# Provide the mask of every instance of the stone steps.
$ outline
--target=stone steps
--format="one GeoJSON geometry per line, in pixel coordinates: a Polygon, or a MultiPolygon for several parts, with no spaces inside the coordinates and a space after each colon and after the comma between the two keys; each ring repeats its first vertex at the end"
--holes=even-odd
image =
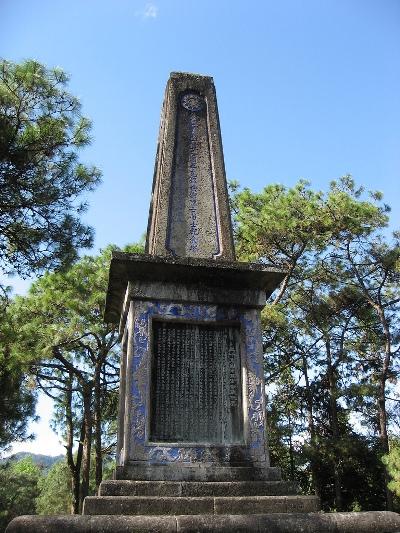
{"type": "Polygon", "coordinates": [[[316,512],[320,510],[319,499],[315,496],[269,496],[217,497],[187,497],[143,496],[97,496],[85,498],[83,513],[85,515],[211,515],[285,513],[303,513],[316,512]]]}
{"type": "Polygon", "coordinates": [[[108,480],[101,482],[99,490],[99,496],[169,496],[173,497],[224,496],[262,496],[297,495],[296,487],[291,482],[281,481],[245,481],[223,482],[192,482],[164,481],[108,480]]]}
{"type": "Polygon", "coordinates": [[[78,533],[177,533],[258,533],[262,532],[275,533],[392,533],[400,532],[400,515],[392,512],[380,511],[376,512],[338,513],[295,513],[283,514],[279,513],[250,515],[202,515],[156,516],[92,516],[88,515],[38,516],[21,516],[14,519],[7,528],[6,533],[57,533],[61,532],[78,533]]]}
{"type": "Polygon", "coordinates": [[[222,481],[281,481],[281,469],[277,467],[260,468],[255,466],[220,466],[199,464],[198,466],[171,465],[151,464],[141,464],[140,463],[116,467],[115,475],[116,479],[121,480],[158,481],[222,481]]]}

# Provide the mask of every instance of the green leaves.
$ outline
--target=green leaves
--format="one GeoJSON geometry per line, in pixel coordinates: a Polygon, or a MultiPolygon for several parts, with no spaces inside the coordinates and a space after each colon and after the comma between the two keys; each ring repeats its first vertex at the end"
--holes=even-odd
{"type": "Polygon", "coordinates": [[[80,114],[81,108],[78,99],[65,90],[69,79],[60,68],[49,69],[37,62],[30,60],[17,64],[3,60],[0,64],[0,269],[5,273],[17,273],[22,276],[35,272],[42,272],[46,269],[63,268],[77,258],[77,250],[92,246],[93,230],[81,223],[79,217],[86,206],[77,200],[81,194],[94,189],[100,181],[100,172],[97,168],[84,165],[78,159],[78,151],[90,142],[91,121],[80,114]]]}
{"type": "Polygon", "coordinates": [[[38,485],[40,493],[36,500],[36,510],[38,514],[50,515],[55,514],[69,514],[71,510],[72,502],[70,487],[71,487],[71,475],[65,461],[59,461],[52,466],[46,475],[41,478],[38,485]]]}
{"type": "Polygon", "coordinates": [[[246,189],[239,191],[237,183],[232,186],[232,202],[237,250],[240,259],[264,262],[286,269],[287,275],[272,301],[262,311],[264,357],[267,388],[269,394],[271,455],[286,471],[287,475],[299,481],[304,491],[317,490],[321,496],[324,509],[381,507],[385,493],[382,463],[378,459],[377,451],[385,446],[385,409],[381,391],[392,391],[398,377],[398,363],[391,364],[399,344],[389,338],[398,339],[399,283],[399,234],[391,244],[381,231],[387,226],[389,209],[382,201],[382,194],[374,192],[367,195],[362,187],[357,187],[352,177],[347,175],[331,183],[329,191],[314,191],[306,181],[300,181],[295,187],[289,188],[279,185],[269,185],[258,194],[246,189]],[[359,471],[372,472],[365,491],[354,483],[359,471]],[[355,418],[367,427],[373,439],[368,439],[351,429],[355,418]]]}
{"type": "Polygon", "coordinates": [[[35,499],[39,494],[39,489],[38,485],[41,477],[41,471],[38,467],[29,456],[14,463],[8,464],[6,463],[0,464],[0,528],[3,531],[9,522],[15,517],[24,514],[35,514],[35,499]]]}
{"type": "Polygon", "coordinates": [[[288,268],[294,268],[301,257],[308,253],[321,251],[334,240],[340,240],[346,233],[359,234],[372,231],[378,227],[384,227],[387,223],[385,209],[370,202],[358,200],[363,189],[356,189],[351,176],[345,176],[338,182],[333,182],[328,193],[311,190],[308,182],[302,180],[294,187],[289,189],[281,185],[269,185],[260,193],[252,193],[248,188],[234,194],[232,201],[235,214],[234,223],[236,231],[237,249],[239,257],[245,260],[260,260],[288,268]]]}

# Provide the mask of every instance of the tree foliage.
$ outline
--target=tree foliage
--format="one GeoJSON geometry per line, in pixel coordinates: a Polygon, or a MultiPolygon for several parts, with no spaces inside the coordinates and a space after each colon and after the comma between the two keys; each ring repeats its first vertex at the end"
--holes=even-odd
{"type": "Polygon", "coordinates": [[[60,68],[49,69],[36,61],[30,60],[17,64],[2,59],[0,63],[0,268],[3,273],[16,273],[22,276],[52,268],[58,268],[70,264],[77,256],[78,248],[92,246],[92,230],[78,219],[85,208],[85,203],[78,200],[82,194],[92,190],[99,183],[100,171],[94,167],[87,167],[78,160],[78,150],[90,142],[90,121],[82,116],[79,100],[67,91],[68,77],[60,68]]]}
{"type": "Polygon", "coordinates": [[[232,201],[237,249],[241,259],[265,262],[286,270],[287,274],[281,286],[263,312],[265,362],[267,385],[270,390],[270,429],[273,458],[287,457],[284,467],[288,476],[299,481],[305,491],[314,491],[321,497],[324,509],[370,509],[371,499],[358,494],[351,481],[359,478],[356,472],[368,472],[370,493],[378,509],[385,499],[387,508],[392,508],[392,493],[387,489],[388,473],[382,467],[379,457],[388,452],[389,412],[386,404],[388,395],[396,395],[398,342],[399,264],[400,247],[397,234],[391,242],[386,233],[389,209],[382,201],[381,194],[374,192],[367,196],[362,188],[357,188],[350,175],[330,184],[329,192],[313,191],[307,182],[301,181],[291,189],[278,185],[267,186],[259,193],[236,189],[232,201]],[[370,430],[366,436],[352,429],[355,420],[368,426],[370,430]]]}
{"type": "Polygon", "coordinates": [[[39,483],[41,476],[41,472],[38,466],[37,467],[29,456],[15,463],[10,464],[6,463],[0,464],[0,530],[3,531],[9,522],[15,517],[24,514],[35,514],[36,508],[35,500],[39,493],[39,483]]]}
{"type": "Polygon", "coordinates": [[[22,368],[17,368],[14,364],[10,367],[4,357],[0,356],[0,400],[2,405],[0,413],[0,452],[4,452],[8,450],[11,442],[20,442],[32,437],[27,433],[29,421],[34,418],[35,410],[36,395],[30,377],[26,374],[22,368]]]}
{"type": "Polygon", "coordinates": [[[28,372],[29,366],[24,356],[18,357],[14,357],[11,353],[10,344],[15,340],[15,335],[14,327],[18,328],[18,324],[12,324],[5,312],[0,313],[0,456],[9,449],[11,442],[20,442],[32,437],[28,433],[28,424],[30,420],[34,419],[35,415],[36,391],[31,377],[28,372]]]}
{"type": "MultiPolygon", "coordinates": [[[[13,358],[28,357],[30,361],[30,371],[38,387],[55,401],[54,427],[59,430],[65,442],[67,462],[72,480],[74,513],[80,512],[83,501],[90,491],[90,478],[92,449],[94,449],[95,483],[97,488],[101,481],[104,458],[112,452],[115,446],[117,398],[119,378],[119,350],[117,345],[118,333],[115,325],[103,323],[109,264],[113,247],[109,246],[98,256],[85,256],[66,271],[46,274],[34,283],[25,297],[17,297],[8,310],[10,320],[16,327],[12,348],[13,358]]],[[[142,244],[126,248],[139,252],[143,250],[142,244]]]]}
{"type": "MultiPolygon", "coordinates": [[[[85,166],[78,158],[79,150],[90,142],[90,121],[81,115],[81,106],[79,100],[67,91],[68,76],[59,68],[49,69],[36,61],[28,60],[19,64],[0,59],[0,276],[15,274],[23,277],[43,272],[47,269],[64,269],[75,260],[79,249],[92,246],[93,230],[81,222],[80,217],[87,205],[79,199],[85,194],[94,189],[100,180],[100,171],[94,167],[85,166]]],[[[26,378],[23,357],[16,360],[9,357],[9,327],[5,313],[10,297],[9,287],[0,284],[0,450],[5,448],[11,440],[22,440],[26,435],[26,425],[33,412],[35,396],[26,378]]]]}
{"type": "Polygon", "coordinates": [[[40,479],[38,484],[39,494],[36,500],[36,510],[37,514],[51,515],[52,514],[70,514],[72,505],[71,486],[71,475],[66,461],[58,461],[50,469],[47,474],[40,479]]]}

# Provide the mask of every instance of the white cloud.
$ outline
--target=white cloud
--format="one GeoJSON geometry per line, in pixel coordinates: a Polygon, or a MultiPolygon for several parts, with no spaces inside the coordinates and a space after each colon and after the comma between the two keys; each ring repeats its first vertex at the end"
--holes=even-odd
{"type": "Polygon", "coordinates": [[[149,18],[156,18],[158,14],[158,8],[155,4],[151,3],[147,3],[149,4],[146,4],[142,12],[142,17],[146,19],[149,18]]]}

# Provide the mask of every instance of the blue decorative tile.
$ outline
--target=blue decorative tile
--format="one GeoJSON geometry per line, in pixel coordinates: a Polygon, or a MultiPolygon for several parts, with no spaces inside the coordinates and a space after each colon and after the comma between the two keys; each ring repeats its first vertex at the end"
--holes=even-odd
{"type": "Polygon", "coordinates": [[[261,349],[259,312],[254,310],[246,311],[224,306],[184,304],[180,303],[141,302],[136,301],[132,335],[133,339],[131,388],[130,397],[131,412],[130,417],[130,431],[129,460],[147,461],[151,464],[186,463],[199,463],[203,462],[221,464],[230,462],[232,452],[259,464],[265,461],[266,446],[265,441],[265,412],[263,388],[264,386],[261,349]],[[240,322],[242,330],[242,335],[245,340],[242,360],[247,370],[247,383],[248,399],[247,426],[248,441],[247,445],[179,446],[165,446],[161,444],[149,444],[146,434],[149,415],[150,352],[149,336],[151,320],[153,317],[176,318],[191,321],[210,322],[232,320],[240,322]]]}

